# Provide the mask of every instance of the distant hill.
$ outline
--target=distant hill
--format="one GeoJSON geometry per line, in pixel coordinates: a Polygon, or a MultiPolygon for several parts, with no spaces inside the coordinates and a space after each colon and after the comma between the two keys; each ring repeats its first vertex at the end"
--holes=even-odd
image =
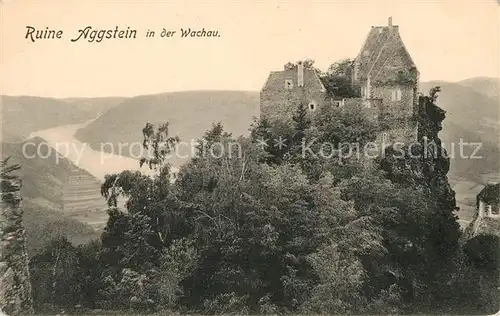
{"type": "MultiPolygon", "coordinates": [[[[28,235],[28,249],[31,254],[36,253],[51,236],[63,234],[77,244],[99,237],[99,233],[92,227],[74,218],[74,214],[64,212],[66,208],[64,196],[68,186],[68,178],[75,168],[81,173],[86,173],[79,169],[66,159],[62,157],[58,157],[54,151],[43,145],[45,140],[39,138],[34,138],[22,143],[1,143],[1,158],[10,157],[9,163],[18,164],[22,167],[17,173],[22,181],[21,195],[23,199],[22,206],[25,213],[23,219],[28,235]],[[36,148],[40,149],[38,153],[36,148]]],[[[95,186],[95,190],[99,191],[99,186],[95,186]]],[[[100,200],[104,207],[104,201],[100,200]]]]}
{"type": "MultiPolygon", "coordinates": [[[[183,142],[198,138],[216,122],[222,122],[226,130],[234,135],[247,134],[253,117],[259,115],[259,93],[242,91],[186,91],[139,96],[127,99],[84,128],[77,131],[76,138],[87,143],[94,149],[99,149],[103,143],[111,143],[115,145],[115,153],[127,156],[139,155],[141,150],[142,136],[141,132],[146,123],[159,123],[170,122],[170,135],[178,135],[183,142]],[[118,151],[118,144],[123,144],[122,150],[118,151]],[[129,147],[124,145],[136,144],[129,147]]],[[[177,165],[182,161],[176,159],[172,164],[177,165]]],[[[109,150],[109,145],[104,147],[109,150]]]]}
{"type": "Polygon", "coordinates": [[[60,99],[70,105],[78,107],[81,110],[92,113],[94,118],[99,115],[103,114],[115,106],[123,102],[127,97],[101,97],[93,98],[87,97],[89,98],[70,98],[60,99]]]}
{"type": "Polygon", "coordinates": [[[477,92],[492,98],[500,98],[500,78],[482,77],[474,77],[476,78],[471,78],[457,82],[462,86],[470,87],[472,89],[477,92]]]}
{"type": "Polygon", "coordinates": [[[2,157],[10,157],[10,163],[15,163],[20,165],[21,169],[18,173],[23,183],[21,194],[23,198],[27,198],[31,200],[35,203],[54,210],[62,210],[62,198],[63,190],[67,175],[71,167],[70,162],[62,157],[57,157],[54,150],[50,150],[48,146],[44,146],[45,141],[40,138],[33,138],[21,143],[2,143],[1,153],[2,157]],[[37,148],[39,148],[39,152],[37,154],[37,148]]]}
{"type": "Polygon", "coordinates": [[[24,96],[0,96],[2,124],[0,139],[7,142],[17,142],[29,136],[32,132],[61,125],[76,124],[84,122],[96,117],[107,110],[123,101],[123,98],[84,98],[60,99],[40,97],[24,96]]]}
{"type": "MultiPolygon", "coordinates": [[[[458,83],[441,82],[436,81],[421,83],[420,90],[426,94],[432,86],[440,86],[442,90],[437,99],[437,104],[442,108],[447,111],[446,116],[440,136],[445,143],[445,147],[451,151],[451,144],[454,144],[456,158],[451,160],[451,175],[457,177],[468,179],[474,181],[481,181],[481,175],[500,172],[500,143],[499,139],[500,123],[498,97],[490,96],[494,94],[491,88],[496,80],[492,78],[488,81],[484,78],[474,78],[458,83]],[[459,143],[461,139],[468,143],[481,143],[481,149],[475,156],[482,156],[482,159],[475,159],[459,158],[460,152],[459,143]],[[482,85],[485,81],[489,83],[486,87],[482,85]],[[477,91],[483,91],[489,95],[477,91]]],[[[476,145],[463,146],[465,156],[471,155],[476,145]]]]}

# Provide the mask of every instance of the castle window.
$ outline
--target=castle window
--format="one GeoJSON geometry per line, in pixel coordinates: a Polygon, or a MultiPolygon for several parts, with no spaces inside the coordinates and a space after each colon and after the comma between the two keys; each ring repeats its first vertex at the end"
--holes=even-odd
{"type": "Polygon", "coordinates": [[[392,91],[392,96],[391,94],[392,101],[401,101],[401,96],[402,98],[401,90],[399,89],[397,89],[392,91]]]}
{"type": "Polygon", "coordinates": [[[285,80],[285,88],[289,90],[293,89],[293,81],[288,79],[289,80],[285,80]]]}
{"type": "Polygon", "coordinates": [[[333,105],[336,107],[341,107],[343,106],[343,102],[338,100],[334,100],[336,101],[333,101],[333,105]]]}
{"type": "Polygon", "coordinates": [[[310,102],[312,103],[309,103],[309,108],[312,112],[313,111],[316,109],[316,104],[314,102],[310,102]]]}
{"type": "Polygon", "coordinates": [[[495,204],[491,206],[491,215],[496,216],[500,215],[499,205],[497,204],[495,204]]]}
{"type": "Polygon", "coordinates": [[[486,214],[487,216],[491,216],[492,214],[492,206],[488,204],[486,207],[486,214]]]}

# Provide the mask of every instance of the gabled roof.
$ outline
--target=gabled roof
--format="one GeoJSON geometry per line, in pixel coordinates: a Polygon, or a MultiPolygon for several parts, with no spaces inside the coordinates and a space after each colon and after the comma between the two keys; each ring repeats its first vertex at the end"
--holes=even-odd
{"type": "Polygon", "coordinates": [[[498,184],[487,184],[480,192],[477,196],[477,198],[478,202],[482,201],[488,204],[500,203],[500,183],[496,183],[498,184]]]}
{"type": "MultiPolygon", "coordinates": [[[[285,89],[285,80],[292,80],[294,87],[298,86],[298,76],[297,69],[296,67],[293,69],[287,69],[280,71],[272,71],[269,75],[267,80],[262,89],[263,90],[278,90],[285,89]]],[[[304,68],[304,88],[311,89],[315,89],[319,90],[323,92],[326,90],[318,75],[314,69],[310,68],[304,68]]]]}
{"type": "Polygon", "coordinates": [[[396,24],[389,26],[372,26],[370,31],[358,55],[355,60],[357,66],[358,78],[365,79],[370,76],[371,80],[375,80],[380,75],[384,65],[393,58],[400,58],[404,68],[409,69],[416,68],[416,67],[399,34],[399,28],[396,24]]]}

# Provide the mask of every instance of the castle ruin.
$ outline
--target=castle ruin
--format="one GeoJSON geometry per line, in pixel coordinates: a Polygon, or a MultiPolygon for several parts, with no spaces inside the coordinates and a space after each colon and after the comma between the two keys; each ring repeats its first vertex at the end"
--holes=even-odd
{"type": "Polygon", "coordinates": [[[417,116],[419,72],[404,44],[399,32],[399,25],[392,25],[392,18],[389,18],[387,26],[372,26],[368,35],[358,54],[352,63],[351,70],[353,91],[358,91],[358,95],[348,98],[337,99],[328,94],[314,68],[305,66],[303,61],[286,65],[284,70],[271,72],[260,93],[260,103],[261,117],[272,119],[290,119],[299,104],[305,104],[311,113],[324,106],[345,107],[359,105],[378,122],[383,132],[376,139],[387,144],[397,142],[409,143],[417,140],[418,130],[417,116]]]}

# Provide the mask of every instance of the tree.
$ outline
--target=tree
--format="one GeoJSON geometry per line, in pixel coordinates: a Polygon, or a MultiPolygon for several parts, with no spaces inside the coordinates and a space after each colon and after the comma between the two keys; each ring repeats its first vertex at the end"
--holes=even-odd
{"type": "Polygon", "coordinates": [[[350,77],[353,69],[353,60],[348,58],[346,58],[335,62],[329,66],[327,73],[331,74],[335,76],[348,77],[350,77]]]}
{"type": "Polygon", "coordinates": [[[293,69],[295,68],[295,64],[291,62],[287,62],[284,66],[284,69],[293,69]]]}
{"type": "Polygon", "coordinates": [[[352,83],[352,79],[353,61],[349,59],[344,59],[334,63],[330,65],[326,73],[321,73],[320,78],[327,91],[327,94],[331,97],[345,98],[352,97],[357,97],[357,92],[352,83]]]}
{"type": "MultiPolygon", "coordinates": [[[[102,282],[81,283],[90,288],[100,287],[97,299],[110,302],[109,306],[148,309],[154,306],[205,313],[338,313],[374,314],[414,312],[418,310],[432,311],[450,301],[443,293],[454,293],[452,287],[462,282],[463,278],[446,273],[446,269],[457,270],[453,264],[458,229],[449,211],[454,203],[446,176],[447,165],[445,161],[408,160],[406,155],[401,160],[379,159],[371,169],[363,168],[353,159],[346,159],[343,146],[330,157],[304,154],[302,145],[313,140],[312,151],[318,153],[325,142],[337,145],[344,143],[363,145],[372,140],[377,133],[377,125],[358,108],[335,109],[326,107],[315,113],[314,125],[305,104],[300,104],[294,112],[291,123],[262,119],[255,122],[249,137],[234,137],[225,131],[221,123],[216,123],[199,139],[197,156],[181,167],[176,179],[172,179],[166,157],[177,141],[168,135],[168,128],[146,125],[143,134],[151,155],[143,160],[158,172],[151,176],[129,171],[107,176],[101,192],[110,205],[108,223],[102,235],[102,248],[98,257],[101,265],[96,271],[89,268],[94,252],[77,251],[77,257],[84,263],[79,270],[95,279],[98,274],[102,282]],[[281,137],[286,146],[279,147],[273,142],[281,137]],[[126,198],[125,210],[118,203],[119,197],[126,198]]],[[[424,120],[426,115],[435,115],[432,127],[440,123],[441,113],[430,106],[419,112],[419,119],[424,120]]]]}
{"type": "Polygon", "coordinates": [[[76,249],[78,260],[78,265],[80,273],[81,295],[81,304],[84,306],[95,309],[98,305],[96,303],[102,299],[99,293],[103,285],[102,278],[104,271],[100,256],[102,249],[102,244],[98,241],[92,241],[83,245],[79,245],[76,249]]]}
{"type": "Polygon", "coordinates": [[[309,117],[309,113],[307,108],[304,103],[300,103],[295,112],[292,118],[294,125],[294,134],[292,138],[294,144],[301,143],[306,134],[307,129],[311,126],[311,121],[309,117]]]}
{"type": "Polygon", "coordinates": [[[20,164],[9,165],[9,161],[10,157],[8,157],[1,161],[1,169],[0,174],[2,198],[2,202],[6,203],[13,207],[18,207],[21,200],[21,197],[17,194],[21,188],[21,181],[18,176],[12,173],[21,169],[20,164]]]}
{"type": "Polygon", "coordinates": [[[181,221],[172,186],[172,177],[170,173],[170,165],[167,161],[168,156],[174,149],[179,140],[177,137],[170,137],[168,131],[168,124],[162,124],[156,127],[148,122],[143,130],[144,142],[144,148],[148,151],[148,155],[142,158],[139,165],[146,163],[157,172],[152,176],[147,176],[138,172],[124,171],[119,174],[107,175],[101,189],[101,193],[107,200],[110,207],[108,211],[110,217],[102,235],[102,259],[112,278],[108,290],[112,292],[114,281],[117,285],[123,277],[124,268],[139,273],[144,273],[159,266],[161,253],[166,246],[177,236],[182,234],[183,227],[175,224],[181,221]],[[125,207],[126,211],[119,207],[118,202],[121,197],[126,199],[125,207]]]}
{"type": "Polygon", "coordinates": [[[72,245],[67,238],[62,235],[51,240],[44,248],[42,252],[31,259],[31,270],[33,275],[32,279],[34,300],[38,309],[42,308],[47,304],[53,309],[60,307],[72,307],[80,303],[83,283],[81,271],[79,265],[77,250],[72,245]]]}
{"type": "Polygon", "coordinates": [[[302,60],[297,61],[294,63],[289,61],[284,65],[284,69],[296,69],[297,64],[302,63],[303,67],[307,69],[308,68],[314,68],[314,65],[315,61],[309,58],[306,59],[301,61],[302,60]]]}
{"type": "Polygon", "coordinates": [[[441,92],[441,88],[440,86],[436,86],[436,87],[431,88],[429,92],[429,95],[431,102],[435,103],[437,99],[439,91],[440,92],[441,92]]]}
{"type": "Polygon", "coordinates": [[[313,68],[314,66],[315,61],[309,58],[308,58],[303,61],[302,60],[304,68],[313,68]]]}
{"type": "Polygon", "coordinates": [[[23,211],[20,205],[22,198],[20,194],[21,182],[17,174],[12,173],[20,169],[19,165],[9,165],[9,157],[0,161],[0,181],[1,198],[0,223],[0,260],[2,264],[0,294],[1,309],[10,315],[31,314],[33,313],[30,278],[28,260],[28,255],[26,247],[26,234],[23,224],[23,211]]]}

